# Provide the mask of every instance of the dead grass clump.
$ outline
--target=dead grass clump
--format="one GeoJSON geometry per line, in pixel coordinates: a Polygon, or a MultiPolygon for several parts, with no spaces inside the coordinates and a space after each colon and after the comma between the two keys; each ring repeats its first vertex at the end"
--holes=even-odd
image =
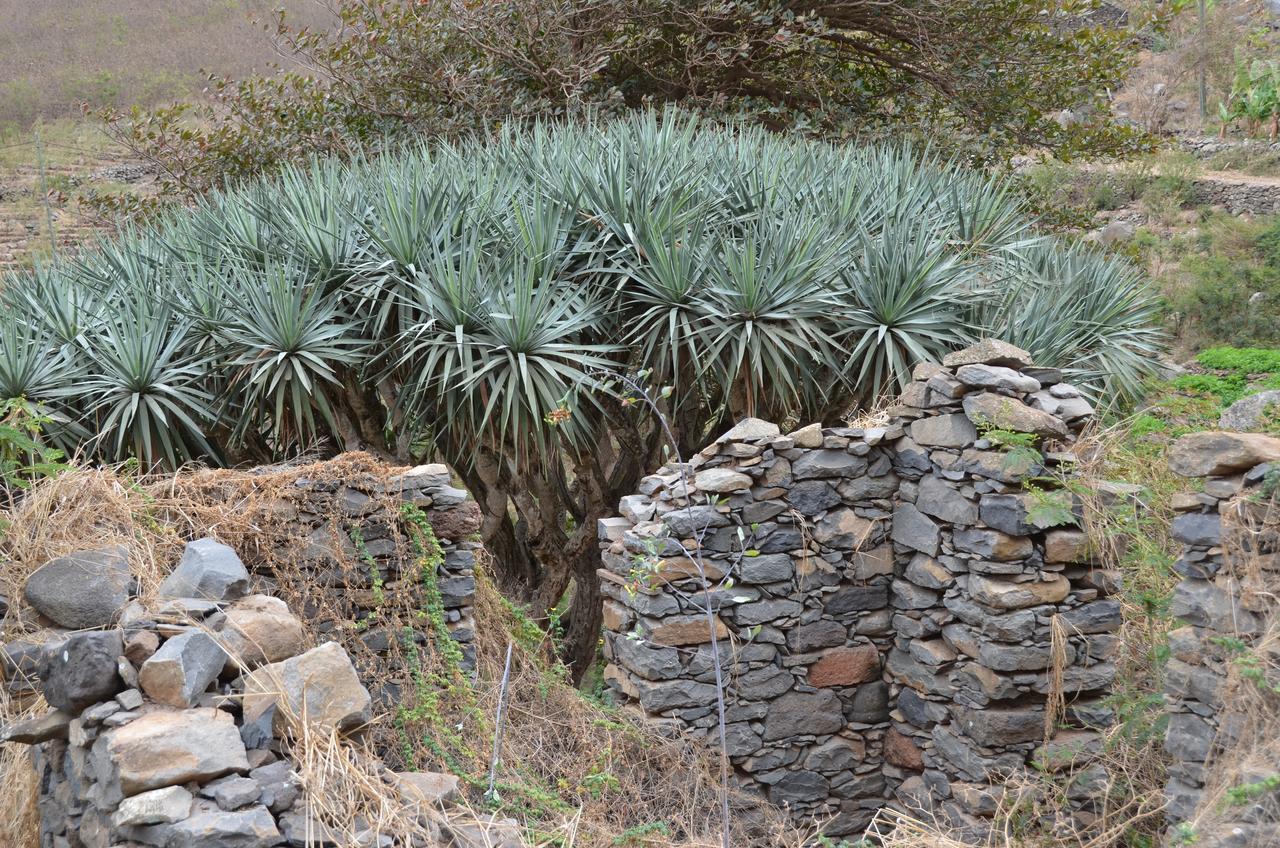
{"type": "MultiPolygon", "coordinates": [[[[0,806],[0,846],[38,846],[40,815],[37,806],[39,789],[37,776],[31,761],[29,747],[22,745],[0,745],[0,786],[4,787],[4,802],[0,806]]],[[[25,703],[10,697],[6,687],[0,684],[0,726],[41,715],[49,709],[41,697],[26,699],[25,703]]]]}
{"type": "MultiPolygon", "coordinates": [[[[80,550],[123,544],[130,549],[130,565],[144,596],[153,592],[179,558],[184,541],[174,529],[156,518],[160,513],[172,507],[125,474],[112,469],[77,468],[31,487],[3,517],[5,528],[0,547],[6,561],[0,571],[0,591],[17,600],[28,575],[50,559],[80,550]]],[[[11,621],[9,626],[26,626],[29,622],[11,621]]]]}

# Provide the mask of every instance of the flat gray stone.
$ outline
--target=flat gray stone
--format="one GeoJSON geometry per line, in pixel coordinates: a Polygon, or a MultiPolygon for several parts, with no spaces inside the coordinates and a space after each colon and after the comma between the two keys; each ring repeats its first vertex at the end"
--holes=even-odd
{"type": "Polygon", "coordinates": [[[227,661],[227,657],[221,646],[211,637],[202,631],[193,630],[170,638],[163,643],[159,650],[144,662],[139,672],[140,687],[153,701],[175,707],[190,707],[195,705],[200,696],[219,675],[227,661]]]}
{"type": "Polygon", "coordinates": [[[921,512],[952,524],[971,525],[977,523],[979,511],[978,505],[968,499],[949,482],[935,475],[928,475],[920,479],[915,507],[921,512]]]}
{"type": "Polygon", "coordinates": [[[829,449],[820,449],[806,452],[792,463],[792,475],[795,480],[801,480],[836,477],[856,477],[866,471],[868,465],[866,460],[841,450],[829,449]]]}
{"type": "Polygon", "coordinates": [[[1219,545],[1222,539],[1220,514],[1192,513],[1181,513],[1173,519],[1170,532],[1174,539],[1187,545],[1197,547],[1213,547],[1219,545]]]}
{"type": "Polygon", "coordinates": [[[772,702],[766,717],[763,737],[764,741],[774,741],[800,735],[824,735],[838,732],[844,724],[841,702],[832,689],[822,689],[812,693],[790,692],[772,702]]]}
{"type": "Polygon", "coordinates": [[[264,807],[258,806],[243,811],[229,812],[218,810],[208,810],[197,812],[186,819],[172,824],[155,825],[142,829],[142,840],[155,844],[162,844],[167,848],[268,848],[279,843],[283,839],[270,812],[264,807]]]}
{"type": "Polygon", "coordinates": [[[193,598],[218,602],[235,600],[249,593],[249,576],[247,570],[234,550],[212,538],[204,538],[187,543],[181,560],[176,568],[161,584],[158,595],[164,598],[193,598]]]}
{"type": "Polygon", "coordinates": [[[848,637],[848,632],[845,625],[829,620],[821,620],[810,624],[800,625],[787,632],[787,644],[791,651],[797,653],[806,653],[822,648],[843,645],[848,637]]]}
{"type": "Polygon", "coordinates": [[[995,339],[986,339],[976,344],[944,356],[943,365],[949,369],[971,364],[981,364],[998,365],[1021,369],[1032,366],[1031,354],[1027,351],[1005,342],[995,339]]]}
{"type": "Polygon", "coordinates": [[[622,666],[648,680],[669,680],[680,676],[682,669],[678,652],[675,648],[651,646],[638,639],[630,638],[628,634],[617,634],[613,643],[613,651],[617,660],[622,666]]]}
{"type": "Polygon", "coordinates": [[[785,553],[743,557],[738,566],[741,582],[751,584],[768,584],[792,580],[795,573],[795,563],[791,556],[785,553]]]}
{"type": "Polygon", "coordinates": [[[935,522],[910,503],[901,503],[894,509],[891,538],[897,543],[931,556],[937,556],[940,546],[940,530],[935,522]]]}
{"type": "Polygon", "coordinates": [[[989,388],[1012,393],[1029,393],[1039,391],[1041,387],[1040,383],[1034,378],[1007,367],[987,364],[970,364],[959,367],[955,376],[967,386],[989,388]]]}
{"type": "Polygon", "coordinates": [[[806,480],[795,484],[786,495],[789,502],[802,514],[808,516],[816,515],[840,503],[841,497],[829,482],[822,480],[806,480]]]}
{"type": "Polygon", "coordinates": [[[1037,528],[1027,523],[1027,496],[1022,494],[985,494],[980,498],[979,513],[982,522],[989,527],[1011,536],[1027,536],[1036,532],[1037,528]]]}
{"type": "Polygon", "coordinates": [[[232,811],[258,802],[263,789],[256,780],[236,775],[227,775],[203,786],[199,791],[200,796],[213,800],[221,810],[232,811]]]}
{"type": "Polygon", "coordinates": [[[1280,390],[1269,390],[1247,396],[1236,401],[1221,414],[1219,424],[1220,429],[1244,432],[1255,432],[1263,430],[1267,424],[1280,421],[1280,390]]]}
{"type": "Polygon", "coordinates": [[[977,431],[971,420],[965,414],[953,413],[920,419],[910,425],[910,435],[913,441],[920,445],[930,447],[962,448],[971,445],[977,438],[977,431]]]}
{"type": "Polygon", "coordinates": [[[261,802],[274,813],[280,813],[292,808],[301,793],[301,787],[289,761],[279,760],[249,771],[249,775],[261,788],[261,802]]]}
{"type": "Polygon", "coordinates": [[[62,627],[70,629],[93,629],[111,625],[127,602],[134,582],[129,569],[128,552],[123,545],[95,550],[80,551],[50,560],[30,575],[24,587],[24,597],[32,607],[62,627]]]}
{"type": "Polygon", "coordinates": [[[112,817],[112,823],[119,828],[137,826],[163,824],[176,822],[186,818],[190,813],[194,798],[190,792],[180,786],[171,786],[140,793],[124,799],[112,817]]]}
{"type": "Polygon", "coordinates": [[[715,493],[728,493],[750,489],[752,482],[752,477],[725,467],[719,467],[704,470],[697,473],[693,482],[700,491],[715,493]]]}
{"type": "Polygon", "coordinates": [[[716,440],[717,445],[733,441],[758,441],[771,439],[780,435],[780,428],[776,424],[757,418],[745,418],[716,440]]]}
{"type": "Polygon", "coordinates": [[[41,716],[9,724],[0,729],[0,742],[10,742],[29,745],[33,745],[54,739],[67,739],[71,719],[67,714],[55,709],[41,716]]]}
{"type": "Polygon", "coordinates": [[[966,416],[977,425],[1020,433],[1027,433],[1046,438],[1060,438],[1068,435],[1068,429],[1060,418],[1024,404],[1021,400],[989,392],[966,395],[963,405],[966,416]]]}
{"type": "Polygon", "coordinates": [[[636,681],[641,705],[648,713],[658,713],[673,709],[703,706],[715,703],[716,693],[715,685],[687,680],[675,680],[671,681],[657,682],[636,681]]]}

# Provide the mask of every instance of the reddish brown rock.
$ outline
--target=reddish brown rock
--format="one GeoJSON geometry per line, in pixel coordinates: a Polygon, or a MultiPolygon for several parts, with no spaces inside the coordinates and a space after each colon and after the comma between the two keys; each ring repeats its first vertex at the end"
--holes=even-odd
{"type": "Polygon", "coordinates": [[[124,644],[124,655],[133,665],[140,666],[156,652],[160,643],[159,637],[156,632],[149,630],[133,631],[126,636],[124,644]]]}
{"type": "Polygon", "coordinates": [[[880,658],[878,650],[873,645],[859,645],[859,646],[835,648],[826,652],[809,670],[808,680],[811,685],[818,687],[847,686],[865,682],[878,678],[880,673],[880,658]]]}
{"type": "Polygon", "coordinates": [[[884,757],[887,762],[898,767],[914,771],[922,771],[924,767],[922,752],[910,738],[900,733],[896,729],[890,728],[886,733],[884,739],[884,757]]]}
{"type": "Polygon", "coordinates": [[[448,509],[428,509],[428,520],[437,538],[452,540],[463,540],[479,532],[481,520],[479,506],[473,501],[466,501],[448,509]]]}
{"type": "MultiPolygon", "coordinates": [[[[702,644],[711,642],[711,630],[704,615],[691,615],[668,618],[653,628],[649,638],[655,644],[672,647],[702,644]]],[[[714,621],[715,631],[717,640],[728,638],[729,630],[717,616],[714,621]]]]}

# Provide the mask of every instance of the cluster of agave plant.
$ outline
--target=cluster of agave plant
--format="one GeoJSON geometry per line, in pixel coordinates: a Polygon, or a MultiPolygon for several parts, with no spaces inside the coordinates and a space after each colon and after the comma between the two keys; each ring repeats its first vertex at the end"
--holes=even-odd
{"type": "Polygon", "coordinates": [[[619,409],[599,390],[601,373],[643,373],[673,390],[665,402],[676,425],[693,436],[737,415],[830,417],[908,380],[911,366],[984,336],[997,336],[1031,350],[1040,363],[1061,366],[1102,400],[1133,396],[1151,371],[1160,342],[1157,300],[1125,262],[1036,233],[1011,184],[905,147],[840,147],[743,128],[715,128],[670,112],[597,125],[535,127],[469,143],[402,150],[351,163],[320,161],[218,194],[139,229],[10,277],[0,292],[0,400],[24,398],[48,421],[46,436],[70,455],[171,467],[193,459],[217,463],[272,459],[309,450],[359,447],[406,459],[435,450],[464,465],[486,444],[517,467],[599,450],[602,434],[619,428],[619,409]]]}

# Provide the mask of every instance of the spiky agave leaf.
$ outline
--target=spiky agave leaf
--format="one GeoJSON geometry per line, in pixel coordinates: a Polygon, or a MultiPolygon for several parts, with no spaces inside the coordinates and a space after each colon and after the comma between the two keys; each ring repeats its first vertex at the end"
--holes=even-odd
{"type": "Polygon", "coordinates": [[[852,380],[868,398],[909,383],[913,366],[921,361],[940,361],[945,353],[972,340],[972,328],[965,324],[966,308],[975,294],[969,287],[975,280],[968,265],[949,253],[928,222],[915,222],[897,217],[876,235],[864,231],[858,237],[854,259],[842,275],[845,300],[842,313],[843,337],[849,351],[846,367],[852,380]]]}
{"type": "Polygon", "coordinates": [[[49,439],[66,453],[71,452],[78,443],[88,437],[88,432],[78,420],[71,403],[79,393],[81,373],[79,363],[68,346],[59,344],[41,325],[24,322],[8,322],[0,326],[0,401],[14,401],[22,399],[35,414],[49,419],[50,424],[44,428],[49,439]]]}
{"type": "Polygon", "coordinates": [[[830,277],[844,249],[822,222],[765,216],[745,237],[722,240],[707,270],[708,284],[698,297],[699,312],[694,335],[695,355],[701,371],[712,375],[721,389],[723,402],[729,402],[732,395],[741,395],[741,415],[777,415],[787,409],[815,410],[824,405],[829,392],[837,387],[840,371],[832,319],[839,302],[832,291],[830,277]]]}
{"type": "Polygon", "coordinates": [[[1085,246],[1067,247],[1046,238],[1006,253],[1001,265],[1008,278],[1002,297],[989,299],[974,320],[988,333],[1029,350],[1038,363],[1059,367],[1097,402],[1125,402],[1141,397],[1143,385],[1156,371],[1158,354],[1165,340],[1159,324],[1159,300],[1139,274],[1127,263],[1085,246]]]}
{"type": "Polygon", "coordinates": [[[343,390],[339,372],[357,369],[363,360],[362,353],[368,342],[360,334],[361,325],[345,309],[341,292],[324,292],[292,263],[272,261],[259,273],[247,267],[234,276],[232,296],[238,308],[227,312],[219,336],[223,361],[230,374],[228,396],[238,396],[240,401],[231,437],[241,443],[249,431],[264,436],[279,449],[289,446],[307,447],[320,440],[323,431],[317,424],[317,413],[331,433],[338,430],[328,392],[343,390]]]}
{"type": "Polygon", "coordinates": [[[213,398],[201,385],[211,366],[209,357],[193,350],[189,338],[190,323],[166,305],[149,303],[137,293],[131,293],[80,340],[85,372],[79,387],[87,421],[97,433],[89,447],[105,460],[120,461],[134,455],[148,465],[162,465],[172,468],[192,459],[218,459],[218,454],[205,435],[218,421],[213,398]]]}

